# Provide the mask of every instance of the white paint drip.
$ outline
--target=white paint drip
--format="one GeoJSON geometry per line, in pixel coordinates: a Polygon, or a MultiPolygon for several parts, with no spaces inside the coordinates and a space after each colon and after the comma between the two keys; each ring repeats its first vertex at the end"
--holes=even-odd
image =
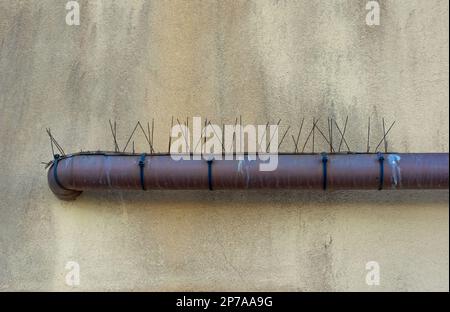
{"type": "Polygon", "coordinates": [[[245,161],[246,160],[239,160],[238,163],[238,172],[243,175],[245,174],[246,180],[246,183],[247,189],[250,181],[250,179],[249,168],[247,167],[251,164],[250,163],[252,160],[249,159],[249,164],[245,166],[244,167],[245,161]],[[245,173],[244,172],[245,169],[245,173]]]}
{"type": "Polygon", "coordinates": [[[238,165],[238,172],[242,173],[242,167],[244,160],[239,160],[238,165]]]}
{"type": "Polygon", "coordinates": [[[399,164],[401,158],[399,155],[395,154],[390,154],[388,157],[388,163],[391,168],[391,179],[393,183],[393,186],[396,187],[400,184],[401,180],[401,172],[399,164]]]}

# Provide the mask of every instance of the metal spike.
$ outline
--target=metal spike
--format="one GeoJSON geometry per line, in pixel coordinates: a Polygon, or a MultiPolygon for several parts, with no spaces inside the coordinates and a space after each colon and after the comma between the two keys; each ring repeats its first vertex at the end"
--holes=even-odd
{"type": "Polygon", "coordinates": [[[346,140],[345,137],[346,130],[347,128],[348,117],[347,115],[344,127],[344,129],[342,132],[336,121],[335,122],[336,127],[341,135],[341,138],[339,146],[338,152],[340,152],[342,144],[343,143],[345,143],[348,153],[350,150],[349,145],[348,145],[346,140]]]}
{"type": "MultiPolygon", "coordinates": [[[[272,135],[266,148],[266,152],[268,152],[270,145],[275,134],[272,134],[272,135]]],[[[281,119],[279,119],[278,123],[277,121],[277,126],[279,126],[281,122],[281,119]]]]}
{"type": "Polygon", "coordinates": [[[150,150],[150,154],[153,154],[153,133],[150,132],[150,124],[147,120],[147,131],[148,139],[148,143],[150,150]]]}
{"type": "Polygon", "coordinates": [[[171,119],[171,124],[169,132],[169,140],[168,149],[168,153],[170,153],[171,139],[171,131],[173,127],[173,117],[174,119],[173,115],[171,119]]]}
{"type": "Polygon", "coordinates": [[[242,154],[242,142],[243,144],[242,140],[243,142],[242,134],[243,130],[242,132],[242,115],[239,116],[240,133],[240,141],[239,150],[242,154]]]}
{"type": "Polygon", "coordinates": [[[118,153],[120,149],[119,148],[117,140],[117,133],[116,120],[114,120],[114,131],[115,141],[117,149],[117,151],[118,153]]]}
{"type": "MultiPolygon", "coordinates": [[[[226,151],[225,150],[225,125],[222,121],[222,153],[224,156],[226,151]]],[[[223,119],[222,120],[223,122],[223,119]]]]}
{"type": "Polygon", "coordinates": [[[51,131],[49,127],[47,130],[46,128],[47,133],[49,136],[51,140],[52,144],[52,151],[54,154],[53,144],[54,144],[61,154],[61,155],[65,156],[65,152],[56,140],[51,133],[51,131]]]}
{"type": "Polygon", "coordinates": [[[320,128],[316,125],[315,128],[317,129],[324,139],[330,146],[331,152],[334,152],[334,149],[330,143],[327,138],[323,133],[320,128]]]}
{"type": "Polygon", "coordinates": [[[50,128],[47,129],[46,127],[47,134],[49,135],[50,142],[51,144],[52,156],[56,155],[55,154],[54,149],[53,142],[50,131],[50,128]]]}
{"type": "Polygon", "coordinates": [[[314,148],[315,150],[315,130],[316,122],[315,124],[315,119],[313,116],[313,128],[312,132],[313,130],[312,135],[312,152],[313,154],[315,152],[314,148]]]}
{"type": "Polygon", "coordinates": [[[303,153],[309,140],[309,139],[313,133],[314,131],[314,129],[317,123],[320,119],[320,116],[316,121],[314,117],[313,120],[313,125],[308,135],[304,145],[302,149],[302,153],[303,153]]]}
{"type": "Polygon", "coordinates": [[[333,120],[334,119],[330,118],[330,148],[331,146],[330,152],[333,151],[334,151],[333,144],[333,120]]]}
{"type": "Polygon", "coordinates": [[[133,136],[135,131],[139,125],[139,121],[138,121],[131,134],[127,141],[127,142],[123,150],[124,153],[130,141],[133,136]]]}
{"type": "Polygon", "coordinates": [[[109,122],[110,128],[113,138],[113,140],[115,152],[118,152],[119,150],[117,142],[116,133],[116,122],[114,122],[114,127],[111,121],[110,119],[109,122]]]}
{"type": "Polygon", "coordinates": [[[370,142],[370,117],[369,115],[368,121],[368,125],[367,140],[367,151],[365,152],[369,153],[370,149],[370,144],[369,146],[370,142]]]}
{"type": "Polygon", "coordinates": [[[281,139],[278,145],[278,151],[282,143],[290,128],[290,125],[289,125],[281,139]]]}
{"type": "Polygon", "coordinates": [[[297,134],[297,138],[296,142],[294,139],[295,147],[295,153],[299,152],[298,151],[298,146],[300,135],[301,134],[304,122],[304,116],[302,119],[301,125],[299,129],[298,136],[297,134]]]}
{"type": "Polygon", "coordinates": [[[294,135],[291,135],[291,136],[293,140],[294,146],[295,146],[294,153],[297,153],[298,147],[298,146],[295,139],[294,135]]]}
{"type": "Polygon", "coordinates": [[[208,125],[212,128],[215,135],[219,140],[219,142],[220,142],[222,146],[222,150],[224,149],[224,145],[223,142],[217,134],[217,133],[211,123],[211,121],[209,121],[208,125]]]}
{"type": "Polygon", "coordinates": [[[181,126],[179,119],[177,117],[177,122],[179,126],[180,130],[181,131],[183,136],[185,140],[186,145],[187,147],[189,146],[187,138],[181,126]]]}
{"type": "Polygon", "coordinates": [[[234,129],[232,142],[231,149],[232,151],[233,149],[234,144],[235,146],[235,132],[238,120],[238,119],[236,116],[235,123],[233,129],[234,129]]]}
{"type": "Polygon", "coordinates": [[[396,121],[394,121],[385,133],[382,139],[381,140],[378,144],[376,148],[375,147],[375,152],[377,152],[378,148],[381,144],[383,141],[387,136],[394,125],[396,121]]]}
{"type": "Polygon", "coordinates": [[[333,151],[332,142],[332,133],[331,118],[327,118],[328,130],[329,139],[330,153],[333,151]]]}
{"type": "Polygon", "coordinates": [[[152,148],[153,152],[155,152],[154,143],[154,118],[152,118],[152,129],[151,136],[152,148]]]}
{"type": "MultiPolygon", "coordinates": [[[[207,140],[206,135],[206,131],[207,121],[208,121],[207,117],[205,117],[204,130],[203,128],[204,136],[203,134],[204,142],[204,148],[206,144],[206,138],[207,140]]],[[[202,150],[203,152],[203,149],[202,150]]],[[[206,153],[206,150],[205,151],[206,153]]]]}
{"type": "Polygon", "coordinates": [[[262,142],[265,137],[269,124],[269,122],[267,122],[262,136],[261,135],[261,139],[259,143],[259,150],[261,150],[261,149],[262,145],[261,147],[262,142]]]}
{"type": "MultiPolygon", "coordinates": [[[[347,127],[348,120],[348,116],[347,114],[346,118],[343,131],[341,133],[341,131],[336,121],[335,122],[337,128],[341,135],[340,144],[339,142],[338,152],[340,152],[342,144],[345,139],[346,138],[344,138],[347,127]]],[[[350,150],[345,140],[345,144],[347,145],[348,151],[350,150]]]]}

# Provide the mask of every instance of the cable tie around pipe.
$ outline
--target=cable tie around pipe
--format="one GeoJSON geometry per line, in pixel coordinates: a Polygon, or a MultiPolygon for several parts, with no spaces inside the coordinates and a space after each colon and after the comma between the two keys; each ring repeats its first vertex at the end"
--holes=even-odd
{"type": "Polygon", "coordinates": [[[378,152],[378,159],[380,166],[380,173],[379,182],[379,186],[378,190],[382,190],[383,189],[384,181],[384,159],[385,159],[382,153],[380,152],[378,152]]]}
{"type": "Polygon", "coordinates": [[[145,160],[146,154],[144,153],[142,154],[141,154],[139,162],[140,172],[140,181],[142,189],[142,190],[146,190],[145,186],[144,175],[145,160]]]}
{"type": "Polygon", "coordinates": [[[209,160],[207,161],[208,167],[208,187],[211,192],[213,190],[212,183],[212,164],[213,160],[209,160]]]}
{"type": "Polygon", "coordinates": [[[54,156],[53,171],[54,179],[57,185],[62,189],[69,191],[71,191],[63,186],[60,181],[58,177],[57,171],[58,165],[60,159],[60,155],[59,154],[55,154],[54,156]]]}
{"type": "Polygon", "coordinates": [[[327,188],[327,166],[328,158],[327,153],[324,152],[320,155],[322,155],[322,162],[323,180],[323,190],[326,190],[327,188]]]}

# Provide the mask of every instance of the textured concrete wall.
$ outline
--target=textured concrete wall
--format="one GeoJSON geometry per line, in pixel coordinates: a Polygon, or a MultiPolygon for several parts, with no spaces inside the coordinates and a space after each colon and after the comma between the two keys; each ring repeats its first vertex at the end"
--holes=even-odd
{"type": "MultiPolygon", "coordinates": [[[[173,191],[85,193],[75,202],[58,201],[47,187],[46,173],[40,162],[52,158],[45,128],[50,127],[66,151],[113,149],[107,119],[118,120],[119,141],[122,145],[137,120],[156,120],[156,148],[166,151],[170,117],[205,116],[217,122],[233,123],[236,116],[242,115],[245,123],[276,122],[280,117],[296,131],[303,115],[309,128],[312,118],[322,116],[320,127],[325,127],[328,115],[342,122],[349,115],[348,143],[353,150],[364,151],[368,116],[372,116],[373,146],[381,139],[381,118],[398,121],[389,138],[389,149],[402,152],[449,152],[448,1],[381,1],[381,26],[370,27],[365,24],[365,1],[181,1],[81,0],[81,26],[66,26],[65,1],[59,0],[25,1],[0,0],[0,290],[73,290],[65,284],[66,261],[77,261],[81,267],[81,285],[74,290],[381,290],[449,290],[449,191],[358,192],[297,192],[293,191],[251,192],[173,191]],[[381,286],[372,287],[365,284],[365,263],[374,259],[381,265],[381,286]]],[[[292,150],[291,138],[280,147],[285,151],[292,150]]],[[[139,151],[144,148],[142,137],[135,142],[139,151]]],[[[316,149],[325,149],[325,144],[318,139],[316,149]]]]}

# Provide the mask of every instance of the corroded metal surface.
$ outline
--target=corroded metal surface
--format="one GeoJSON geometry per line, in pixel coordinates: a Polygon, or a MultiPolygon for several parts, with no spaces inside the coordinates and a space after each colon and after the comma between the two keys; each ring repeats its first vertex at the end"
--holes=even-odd
{"type": "MultiPolygon", "coordinates": [[[[214,189],[323,189],[325,184],[327,190],[351,189],[444,189],[449,187],[448,153],[391,153],[382,155],[385,161],[380,162],[378,154],[327,154],[326,179],[324,173],[323,156],[319,154],[278,154],[278,168],[273,171],[259,171],[260,160],[249,160],[246,155],[240,160],[214,160],[211,165],[210,182],[208,172],[208,163],[204,160],[173,160],[170,155],[145,155],[143,170],[143,180],[146,190],[157,189],[206,189],[210,186],[214,189]],[[379,183],[382,176],[383,182],[379,183]]],[[[48,182],[51,189],[59,198],[68,200],[76,198],[82,191],[115,189],[126,190],[138,190],[142,189],[139,161],[141,156],[137,154],[91,153],[81,153],[66,156],[53,163],[48,172],[48,182]]]]}

